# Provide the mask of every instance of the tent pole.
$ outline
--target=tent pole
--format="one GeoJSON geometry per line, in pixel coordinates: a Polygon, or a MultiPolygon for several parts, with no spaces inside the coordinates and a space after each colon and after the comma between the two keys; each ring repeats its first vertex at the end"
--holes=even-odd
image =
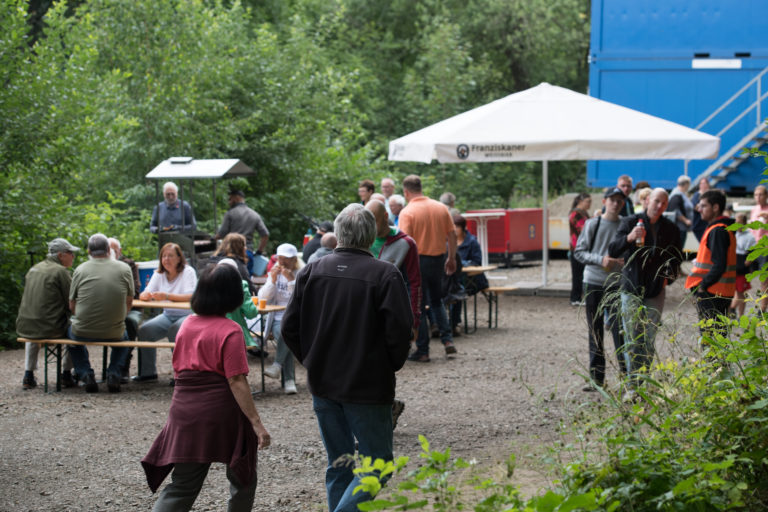
{"type": "Polygon", "coordinates": [[[543,197],[542,220],[542,256],[543,260],[542,265],[542,286],[545,287],[548,281],[548,238],[548,161],[544,160],[542,163],[542,179],[543,197]]]}

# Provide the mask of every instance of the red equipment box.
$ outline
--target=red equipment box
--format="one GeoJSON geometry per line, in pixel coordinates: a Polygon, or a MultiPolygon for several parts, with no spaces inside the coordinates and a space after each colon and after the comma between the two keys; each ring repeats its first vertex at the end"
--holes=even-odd
{"type": "MultiPolygon", "coordinates": [[[[542,208],[519,208],[517,209],[500,209],[468,210],[467,213],[498,213],[500,217],[493,219],[487,220],[488,244],[488,257],[490,262],[502,262],[507,264],[526,259],[540,259],[542,250],[542,208]]],[[[473,235],[477,236],[477,220],[467,218],[467,228],[473,235]]]]}

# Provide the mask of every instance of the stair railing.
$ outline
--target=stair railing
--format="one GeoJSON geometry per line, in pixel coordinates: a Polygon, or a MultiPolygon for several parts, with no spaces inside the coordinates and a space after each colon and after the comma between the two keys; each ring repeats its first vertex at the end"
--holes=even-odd
{"type": "MultiPolygon", "coordinates": [[[[754,85],[756,88],[756,100],[740,113],[715,135],[720,137],[754,109],[756,113],[755,120],[756,118],[755,128],[763,126],[761,103],[768,97],[768,90],[763,94],[762,87],[762,78],[768,71],[768,66],[750,80],[706,118],[695,127],[697,131],[707,124],[732,103],[754,85]]],[[[693,183],[697,183],[702,179],[707,178],[715,172],[722,164],[730,158],[743,147],[744,139],[741,140],[720,157],[696,178],[693,183]]],[[[684,160],[684,174],[688,176],[688,167],[690,160],[684,160]]],[[[747,141],[752,137],[747,137],[747,141]]]]}

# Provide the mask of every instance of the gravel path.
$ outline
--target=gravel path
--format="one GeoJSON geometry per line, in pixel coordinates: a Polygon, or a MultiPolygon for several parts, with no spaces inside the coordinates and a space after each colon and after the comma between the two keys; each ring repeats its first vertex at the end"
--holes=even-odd
{"type": "MultiPolygon", "coordinates": [[[[499,329],[488,330],[486,302],[480,301],[478,333],[457,338],[458,355],[448,360],[438,342],[433,343],[431,364],[409,363],[398,374],[398,397],[407,404],[394,435],[396,455],[416,456],[420,451],[417,436],[424,433],[436,449],[451,447],[454,453],[492,467],[515,451],[519,465],[515,475],[525,492],[535,492],[548,482],[540,464],[521,456],[558,440],[557,423],[583,402],[600,398],[580,391],[587,358],[586,326],[583,309],[569,306],[567,297],[503,296],[499,302],[499,329]]],[[[23,371],[23,350],[0,352],[0,433],[0,511],[150,510],[154,502],[139,462],[164,424],[173,390],[168,385],[171,369],[169,350],[158,351],[159,383],[125,385],[121,394],[86,395],[81,388],[46,395],[41,388],[23,392],[20,384],[23,371]]],[[[259,482],[254,510],[285,511],[325,511],[324,473],[325,454],[316,426],[303,368],[297,367],[298,395],[285,396],[276,381],[267,379],[267,394],[256,398],[256,405],[273,438],[273,446],[259,455],[259,482]]],[[[680,281],[669,288],[663,328],[656,341],[661,357],[678,356],[694,341],[695,310],[684,299],[680,281]],[[683,333],[674,346],[663,341],[665,332],[680,328],[683,333]]],[[[194,510],[223,510],[229,492],[223,465],[213,465],[194,510]]],[[[539,279],[541,267],[535,266],[494,272],[513,281],[539,279]]],[[[551,261],[550,281],[570,279],[567,260],[551,261]]],[[[259,361],[251,359],[251,382],[254,388],[259,380],[259,361]]],[[[95,371],[100,372],[100,351],[93,351],[95,371]]],[[[609,370],[609,382],[615,381],[616,370],[609,370]]]]}

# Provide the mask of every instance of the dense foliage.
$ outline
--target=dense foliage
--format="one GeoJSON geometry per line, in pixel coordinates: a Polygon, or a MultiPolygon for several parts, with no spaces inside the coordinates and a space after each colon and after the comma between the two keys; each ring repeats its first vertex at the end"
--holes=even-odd
{"type": "MultiPolygon", "coordinates": [[[[638,401],[624,402],[619,394],[601,389],[604,400],[589,408],[566,429],[577,442],[552,446],[552,457],[562,478],[536,497],[524,498],[514,483],[515,456],[506,461],[506,477],[488,476],[488,468],[476,468],[462,459],[451,457],[450,448],[443,451],[431,449],[427,440],[421,437],[422,450],[417,467],[406,472],[409,461],[407,456],[391,462],[364,460],[357,470],[362,478],[360,489],[378,495],[375,500],[361,505],[361,510],[520,511],[648,511],[768,510],[768,354],[765,316],[755,310],[737,319],[719,318],[728,335],[716,329],[703,337],[700,357],[657,363],[638,391],[638,401]],[[405,474],[395,485],[383,490],[378,476],[389,476],[393,473],[405,474]]],[[[758,251],[768,255],[767,239],[758,251]]]]}
{"type": "MultiPolygon", "coordinates": [[[[46,0],[0,0],[0,219],[0,345],[13,338],[13,324],[26,268],[44,255],[46,241],[62,235],[80,247],[96,230],[121,238],[127,254],[138,259],[153,257],[156,242],[147,234],[148,217],[156,198],[155,186],[144,181],[146,173],[169,156],[189,155],[198,158],[240,158],[259,174],[238,184],[247,191],[249,204],[264,215],[274,242],[299,242],[308,225],[300,214],[326,220],[355,197],[358,179],[422,173],[428,193],[436,195],[448,188],[459,192],[459,207],[504,206],[539,194],[540,170],[533,164],[442,166],[393,165],[386,161],[387,141],[417,128],[544,80],[585,91],[588,32],[588,0],[487,0],[466,2],[431,0],[376,2],[361,0],[169,0],[74,0],[69,3],[46,0]]],[[[209,232],[215,228],[209,183],[195,183],[193,202],[200,227],[209,232]]],[[[583,184],[583,164],[562,164],[552,169],[552,192],[583,184]]],[[[226,209],[225,186],[218,186],[217,211],[226,209]]]]}

